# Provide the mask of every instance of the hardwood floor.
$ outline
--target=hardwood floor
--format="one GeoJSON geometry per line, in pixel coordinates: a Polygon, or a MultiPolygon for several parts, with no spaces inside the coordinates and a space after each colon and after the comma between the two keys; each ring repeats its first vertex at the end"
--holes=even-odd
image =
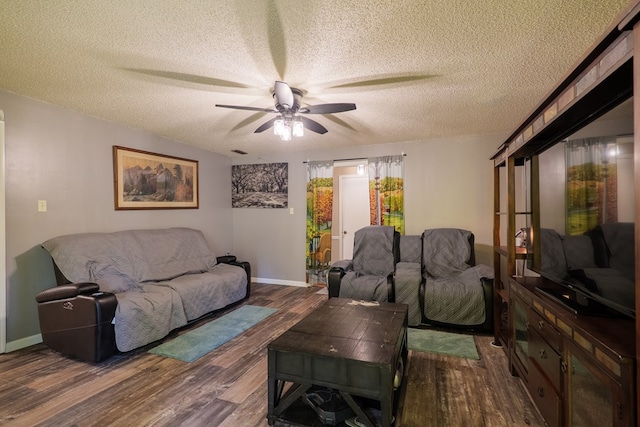
{"type": "MultiPolygon", "coordinates": [[[[324,301],[327,295],[318,295],[316,287],[305,288],[274,285],[254,284],[250,299],[243,303],[278,308],[276,313],[243,334],[193,363],[187,363],[147,353],[152,345],[124,354],[119,354],[99,364],[85,363],[62,356],[41,344],[0,356],[0,426],[100,426],[117,425],[140,426],[266,426],[267,398],[267,344],[324,301]]],[[[410,351],[405,380],[406,384],[397,415],[396,426],[543,426],[542,422],[530,402],[520,381],[509,374],[504,351],[490,346],[491,336],[475,336],[481,360],[475,360],[410,351]]],[[[170,335],[167,340],[220,316],[227,310],[170,335]]]]}

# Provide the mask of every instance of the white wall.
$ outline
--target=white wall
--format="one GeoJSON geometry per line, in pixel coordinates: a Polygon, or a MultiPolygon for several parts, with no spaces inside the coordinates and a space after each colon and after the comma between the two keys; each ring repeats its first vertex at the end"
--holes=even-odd
{"type": "MultiPolygon", "coordinates": [[[[80,114],[41,102],[0,91],[0,104],[5,114],[6,215],[7,351],[27,345],[38,339],[39,330],[35,296],[40,291],[55,285],[51,262],[46,252],[39,245],[51,237],[72,233],[180,226],[192,227],[203,231],[213,251],[218,254],[233,251],[231,196],[231,158],[181,144],[80,114]],[[112,145],[117,145],[186,158],[199,161],[200,209],[124,211],[114,211],[112,145]],[[48,212],[37,212],[37,200],[47,200],[48,212]]],[[[242,258],[242,246],[237,247],[242,258]]]]}
{"type": "Polygon", "coordinates": [[[470,230],[475,233],[477,262],[492,264],[493,190],[493,166],[489,159],[506,135],[481,136],[346,148],[340,150],[284,153],[258,157],[250,156],[234,159],[234,164],[253,163],[289,162],[289,207],[295,208],[292,216],[287,209],[233,208],[234,251],[245,253],[252,265],[252,276],[264,280],[301,284],[305,282],[305,232],[306,198],[306,160],[332,160],[406,153],[405,162],[405,216],[406,234],[421,234],[424,229],[439,227],[458,227],[470,230]]]}

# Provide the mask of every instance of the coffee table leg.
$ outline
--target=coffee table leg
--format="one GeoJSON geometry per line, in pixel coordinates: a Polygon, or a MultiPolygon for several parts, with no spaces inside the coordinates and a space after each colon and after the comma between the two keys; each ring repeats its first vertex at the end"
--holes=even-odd
{"type": "Polygon", "coordinates": [[[358,421],[362,422],[368,427],[376,427],[369,418],[355,401],[351,396],[351,395],[345,392],[341,391],[339,392],[343,398],[347,403],[354,411],[357,415],[358,421]]]}

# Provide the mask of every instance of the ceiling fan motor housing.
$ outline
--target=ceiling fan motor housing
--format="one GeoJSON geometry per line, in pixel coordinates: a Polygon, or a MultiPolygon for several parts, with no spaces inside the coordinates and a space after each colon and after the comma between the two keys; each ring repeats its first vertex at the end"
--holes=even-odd
{"type": "Polygon", "coordinates": [[[299,109],[301,104],[301,101],[303,94],[302,90],[295,88],[291,88],[291,92],[293,96],[293,104],[287,108],[286,104],[282,105],[279,100],[276,92],[274,90],[273,96],[276,110],[278,110],[281,114],[286,115],[290,114],[292,115],[296,113],[299,109]]]}

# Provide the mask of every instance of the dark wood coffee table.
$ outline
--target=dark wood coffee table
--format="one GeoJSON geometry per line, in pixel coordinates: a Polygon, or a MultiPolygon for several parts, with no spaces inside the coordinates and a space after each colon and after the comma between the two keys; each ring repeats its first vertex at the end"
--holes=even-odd
{"type": "Polygon", "coordinates": [[[356,300],[332,298],[326,302],[268,345],[268,423],[272,425],[283,416],[287,408],[313,385],[336,389],[357,415],[359,420],[371,427],[375,426],[352,396],[356,396],[380,401],[383,427],[390,427],[393,421],[397,392],[394,388],[394,379],[400,359],[406,362],[407,350],[407,304],[381,303],[377,306],[360,305],[356,300]],[[286,382],[292,383],[287,392],[283,395],[286,382]]]}

